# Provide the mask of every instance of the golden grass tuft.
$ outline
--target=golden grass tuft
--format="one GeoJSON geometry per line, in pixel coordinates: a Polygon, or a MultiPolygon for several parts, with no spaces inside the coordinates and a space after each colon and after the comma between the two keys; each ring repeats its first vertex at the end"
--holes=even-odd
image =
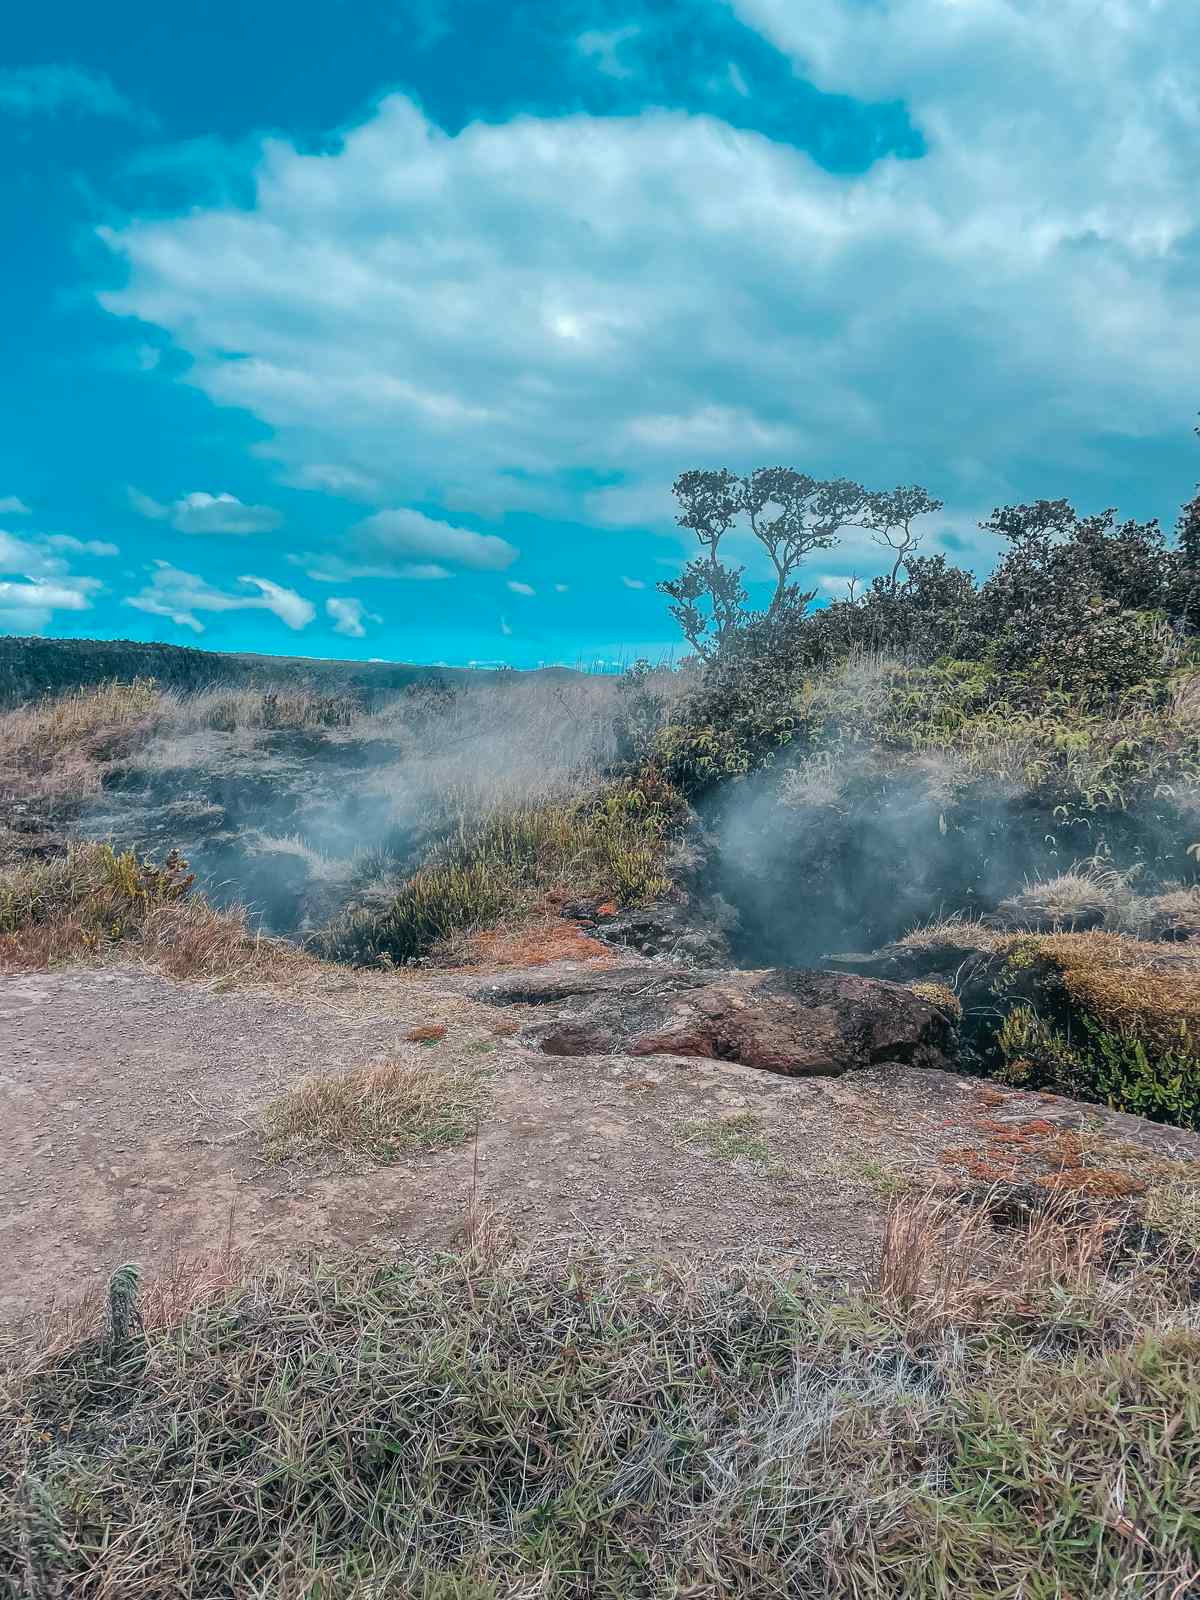
{"type": "Polygon", "coordinates": [[[962,1003],[952,989],[946,984],[930,980],[916,980],[907,985],[910,991],[940,1009],[956,1022],[961,1020],[963,1013],[962,1003]]]}
{"type": "Polygon", "coordinates": [[[464,1141],[476,1126],[486,1098],[480,1074],[447,1067],[413,1066],[395,1061],[365,1065],[342,1073],[306,1077],[267,1107],[262,1121],[267,1158],[276,1162],[331,1152],[389,1162],[408,1152],[431,1151],[464,1141]]]}
{"type": "Polygon", "coordinates": [[[1021,1226],[999,1232],[992,1225],[987,1205],[965,1206],[955,1198],[938,1193],[898,1196],[889,1207],[875,1273],[875,1285],[883,1302],[903,1317],[910,1328],[927,1336],[950,1325],[984,1325],[1019,1314],[1055,1284],[1071,1283],[1077,1290],[1089,1285],[1100,1269],[1111,1221],[1102,1219],[1081,1225],[1065,1204],[1056,1208],[1052,1197],[1021,1226]]]}
{"type": "Polygon", "coordinates": [[[119,950],[176,979],[271,982],[297,977],[317,965],[295,946],[249,933],[244,908],[215,909],[194,891],[186,862],[173,854],[160,864],[144,861],[131,852],[116,852],[107,844],[76,843],[61,856],[0,870],[0,971],[43,970],[70,962],[98,960],[119,950]]]}

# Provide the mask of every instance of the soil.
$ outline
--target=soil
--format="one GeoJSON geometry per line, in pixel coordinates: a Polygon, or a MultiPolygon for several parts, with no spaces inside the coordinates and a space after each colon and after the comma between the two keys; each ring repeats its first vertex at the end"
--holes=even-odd
{"type": "MultiPolygon", "coordinates": [[[[486,1005],[471,997],[480,978],[438,972],[355,981],[332,973],[301,994],[177,984],[130,965],[0,977],[0,1069],[6,1154],[0,1177],[0,1320],[82,1294],[128,1259],[154,1273],[180,1256],[215,1251],[229,1238],[253,1257],[449,1243],[462,1225],[474,1190],[534,1252],[553,1258],[583,1248],[630,1260],[646,1254],[691,1259],[757,1259],[850,1281],[871,1270],[891,1191],[906,1179],[950,1181],[943,1153],[978,1138],[977,1128],[1036,1118],[1064,1128],[1097,1117],[1096,1108],[1006,1091],[942,1071],[883,1064],[836,1079],[783,1077],[727,1062],[670,1056],[551,1057],[513,1038],[512,1029],[546,1008],[486,1005]],[[300,1077],[382,1059],[473,1064],[487,1075],[491,1105],[474,1140],[456,1150],[407,1157],[385,1168],[339,1161],[279,1167],[264,1161],[257,1122],[265,1103],[300,1077]],[[716,1155],[708,1142],[714,1134],[747,1138],[743,1154],[716,1155]],[[445,1037],[421,1044],[404,1035],[436,1023],[445,1037]]],[[[1143,1142],[1148,1153],[1200,1159],[1200,1137],[1104,1114],[1122,1138],[1143,1142]]]]}

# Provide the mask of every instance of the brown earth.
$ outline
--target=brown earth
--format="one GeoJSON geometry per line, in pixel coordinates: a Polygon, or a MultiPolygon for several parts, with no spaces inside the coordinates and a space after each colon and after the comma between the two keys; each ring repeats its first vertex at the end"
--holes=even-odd
{"type": "MultiPolygon", "coordinates": [[[[1059,1129],[1102,1120],[1149,1153],[1200,1160],[1200,1138],[918,1067],[883,1063],[841,1078],[790,1078],[725,1061],[672,1055],[551,1056],[511,1035],[514,1023],[534,1025],[547,1017],[546,998],[501,1010],[474,997],[481,977],[447,972],[362,980],[324,973],[299,994],[176,984],[135,967],[82,968],[0,978],[0,1076],[5,1154],[0,1180],[0,1319],[86,1291],[126,1259],[160,1270],[179,1255],[216,1250],[228,1236],[252,1256],[448,1242],[463,1224],[474,1186],[529,1248],[551,1257],[585,1247],[629,1259],[645,1253],[702,1258],[759,1258],[849,1279],[870,1266],[891,1190],[908,1179],[953,1181],[944,1153],[973,1147],[1037,1119],[1059,1129]],[[267,1101],[303,1075],[382,1059],[473,1064],[487,1075],[491,1102],[474,1143],[376,1168],[362,1162],[280,1167],[263,1160],[257,1119],[267,1101]],[[441,1027],[445,1036],[421,1041],[406,1036],[441,1027]]],[[[577,964],[540,969],[538,983],[577,984],[577,964]]]]}

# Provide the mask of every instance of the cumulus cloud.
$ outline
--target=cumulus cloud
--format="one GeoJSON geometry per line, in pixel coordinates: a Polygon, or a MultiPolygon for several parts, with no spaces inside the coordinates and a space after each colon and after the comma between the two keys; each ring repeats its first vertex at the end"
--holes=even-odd
{"type": "Polygon", "coordinates": [[[272,508],[261,505],[247,505],[229,493],[210,494],[202,491],[191,492],[168,504],[160,503],[131,486],[128,490],[129,503],[138,513],[150,519],[167,521],[174,530],[182,533],[243,535],[274,530],[282,523],[282,515],[272,508]]]}
{"type": "MultiPolygon", "coordinates": [[[[97,557],[110,557],[119,554],[118,547],[105,541],[91,540],[83,541],[68,535],[18,536],[0,529],[0,575],[19,576],[30,579],[55,578],[69,578],[70,565],[66,557],[74,553],[97,557]]],[[[83,581],[98,587],[92,580],[70,579],[74,583],[83,581]]]]}
{"type": "Polygon", "coordinates": [[[363,603],[355,597],[331,597],[325,601],[325,612],[333,620],[335,633],[357,638],[365,637],[365,622],[382,623],[383,619],[380,615],[367,611],[363,603]]]}
{"type": "Polygon", "coordinates": [[[16,496],[5,496],[0,498],[0,514],[17,515],[31,515],[31,508],[16,496]]]}
{"type": "Polygon", "coordinates": [[[154,119],[136,107],[120,93],[106,75],[67,64],[44,64],[27,67],[11,67],[0,69],[0,111],[21,115],[61,113],[65,111],[117,118],[153,125],[154,119]]]}
{"type": "Polygon", "coordinates": [[[265,610],[274,614],[291,629],[300,630],[313,621],[316,614],[314,606],[296,592],[267,579],[248,575],[237,578],[238,583],[254,591],[250,593],[232,593],[218,589],[203,578],[176,568],[166,561],[158,560],[154,564],[149,583],[137,594],[126,597],[121,603],[149,614],[163,617],[198,634],[206,630],[197,613],[221,613],[250,610],[265,610]]]}
{"type": "Polygon", "coordinates": [[[58,580],[36,579],[26,582],[0,580],[0,633],[31,634],[40,633],[49,625],[56,611],[85,611],[92,607],[91,595],[103,586],[96,580],[79,578],[58,580]]]}
{"type": "Polygon", "coordinates": [[[73,575],[61,550],[86,550],[88,544],[65,536],[21,538],[0,530],[0,633],[34,634],[43,632],[58,611],[81,612],[91,608],[93,596],[104,587],[101,581],[91,577],[73,575]]]}
{"type": "Polygon", "coordinates": [[[477,570],[504,570],[518,557],[520,551],[500,537],[481,533],[434,519],[414,509],[401,508],[378,512],[360,522],[351,532],[351,540],[358,549],[392,555],[427,557],[477,570]]]}
{"type": "Polygon", "coordinates": [[[43,542],[19,537],[0,529],[0,574],[18,574],[25,577],[41,577],[65,573],[68,569],[67,562],[47,549],[43,542]]]}
{"type": "Polygon", "coordinates": [[[104,558],[114,557],[120,554],[119,547],[109,541],[95,540],[81,540],[73,536],[60,534],[46,536],[43,543],[52,550],[82,554],[104,558]]]}
{"type": "MultiPolygon", "coordinates": [[[[1193,178],[1200,161],[1200,106],[1183,64],[1200,56],[1200,11],[1191,0],[1072,0],[1037,8],[1025,0],[883,0],[869,6],[834,0],[732,0],[741,19],[770,38],[825,89],[906,99],[927,143],[922,160],[878,160],[866,173],[831,174],[795,148],[707,116],[655,110],[628,117],[517,118],[444,135],[404,96],[388,97],[332,151],[309,155],[270,139],[259,155],[254,204],[137,221],[103,235],[128,264],[127,286],[102,298],[112,311],[157,325],[194,358],[188,378],[219,403],[249,408],[275,431],[272,447],[292,473],[338,465],[376,479],[390,498],[628,516],[652,506],[669,526],[669,482],[681,467],[720,461],[738,469],[773,459],[884,483],[924,479],[953,506],[986,509],[1013,463],[1053,460],[1087,473],[1087,436],[1184,433],[1195,400],[1191,353],[1200,341],[1200,243],[1193,178]],[[616,479],[589,498],[578,468],[616,479]]],[[[388,513],[406,552],[450,565],[471,564],[425,536],[419,512],[388,513]]],[[[594,52],[620,63],[621,40],[593,40],[594,52]]]]}

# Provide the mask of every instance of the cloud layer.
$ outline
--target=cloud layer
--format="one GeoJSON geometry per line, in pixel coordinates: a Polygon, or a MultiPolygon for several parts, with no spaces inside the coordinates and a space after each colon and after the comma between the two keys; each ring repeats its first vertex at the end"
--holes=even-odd
{"type": "MultiPolygon", "coordinates": [[[[1023,459],[1081,460],[1080,438],[1184,429],[1195,400],[1192,351],[1200,340],[1200,251],[1193,176],[1200,166],[1200,110],[1182,64],[1200,55],[1200,11],[1188,0],[1066,0],[1052,8],[1016,0],[897,0],[867,7],[831,1],[736,0],[742,20],[765,32],[825,89],[907,97],[930,148],[920,161],[882,160],[861,176],[831,175],[797,150],[708,117],[652,111],[630,118],[517,119],[445,136],[407,98],[391,96],[331,154],[305,155],[278,139],[263,145],[253,210],[212,209],[105,233],[129,266],[129,285],[104,303],[164,328],[195,360],[189,379],[219,402],[246,407],[277,430],[273,447],[296,479],[378,483],[389,497],[495,512],[519,507],[633,524],[670,518],[665,485],[683,465],[781,460],[888,481],[923,475],[952,505],[987,506],[1023,459]],[[624,479],[597,491],[596,474],[624,479]]],[[[412,511],[387,511],[360,526],[380,551],[501,571],[505,552],[412,511]]]]}

